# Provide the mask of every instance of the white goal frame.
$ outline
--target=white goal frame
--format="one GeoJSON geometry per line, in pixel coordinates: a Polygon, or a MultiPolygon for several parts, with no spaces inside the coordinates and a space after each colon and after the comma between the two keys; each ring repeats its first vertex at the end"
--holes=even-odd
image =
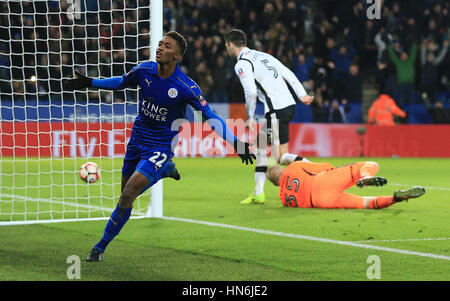
{"type": "MultiPolygon", "coordinates": [[[[150,0],[150,18],[151,22],[150,33],[150,60],[156,60],[156,50],[159,42],[163,35],[163,0],[150,0]]],[[[161,179],[151,187],[151,199],[146,215],[146,217],[160,218],[163,217],[163,180],[161,179]]]]}
{"type": "MultiPolygon", "coordinates": [[[[158,47],[158,43],[163,36],[163,0],[149,0],[150,25],[150,60],[155,60],[156,56],[156,48],[158,47]]],[[[140,209],[145,211],[132,216],[131,218],[163,218],[163,180],[160,180],[150,188],[150,201],[146,210],[145,207],[140,209]]],[[[31,219],[20,220],[0,221],[0,226],[11,225],[20,225],[42,223],[52,223],[63,222],[82,221],[105,220],[109,219],[109,216],[102,216],[104,217],[72,218],[63,219],[56,218],[31,220],[31,219]]],[[[77,16],[77,10],[79,7],[79,0],[66,1],[72,3],[73,16],[77,16]]],[[[22,198],[24,200],[30,199],[27,197],[18,196],[18,199],[22,198]]],[[[104,208],[104,211],[108,211],[112,212],[112,208],[104,208]]],[[[0,164],[0,174],[2,171],[2,164],[0,164]]],[[[40,199],[38,195],[36,199],[39,203],[40,199]]],[[[50,202],[53,200],[45,200],[42,201],[50,202]]],[[[0,133],[1,131],[1,124],[0,126],[0,133]]],[[[116,201],[117,204],[118,199],[116,201]]]]}

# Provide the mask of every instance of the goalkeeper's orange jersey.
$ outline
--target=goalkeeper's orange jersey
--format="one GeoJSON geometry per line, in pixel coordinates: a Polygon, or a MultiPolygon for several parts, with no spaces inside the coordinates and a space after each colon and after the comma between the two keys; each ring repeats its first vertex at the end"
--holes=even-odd
{"type": "Polygon", "coordinates": [[[298,207],[309,208],[313,207],[311,195],[312,193],[312,183],[315,177],[315,175],[325,170],[334,168],[334,166],[328,163],[313,163],[298,161],[289,165],[282,173],[280,181],[280,199],[284,206],[291,207],[298,207]]]}

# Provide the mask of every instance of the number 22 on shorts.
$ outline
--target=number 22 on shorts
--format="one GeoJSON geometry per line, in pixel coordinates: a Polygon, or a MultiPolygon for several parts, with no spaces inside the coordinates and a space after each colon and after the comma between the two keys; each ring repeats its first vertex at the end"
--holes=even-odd
{"type": "Polygon", "coordinates": [[[155,164],[158,168],[161,168],[163,164],[167,159],[168,158],[167,154],[159,152],[160,151],[155,151],[153,156],[152,156],[148,159],[151,163],[155,164]]]}

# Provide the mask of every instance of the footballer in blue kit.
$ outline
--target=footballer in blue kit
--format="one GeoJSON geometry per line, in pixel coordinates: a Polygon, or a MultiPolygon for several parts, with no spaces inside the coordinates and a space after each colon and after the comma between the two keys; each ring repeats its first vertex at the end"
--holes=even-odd
{"type": "Polygon", "coordinates": [[[162,178],[170,177],[176,180],[180,180],[180,175],[172,160],[175,145],[179,128],[172,129],[174,121],[184,118],[187,104],[191,105],[196,111],[200,111],[205,119],[218,121],[221,125],[221,130],[216,130],[220,136],[232,145],[243,162],[253,164],[255,156],[249,149],[249,144],[241,141],[232,133],[223,120],[211,110],[199,86],[179,69],[178,63],[182,58],[188,45],[182,35],[174,31],[167,32],[158,45],[156,52],[156,62],[144,62],[136,66],[123,76],[103,79],[90,78],[76,72],[77,77],[63,81],[63,90],[77,90],[89,87],[116,90],[124,89],[128,87],[140,87],[139,111],[134,123],[130,139],[127,147],[122,170],[121,193],[118,203],[107,224],[102,238],[92,249],[86,261],[100,261],[107,246],[120,231],[131,215],[133,203],[138,196],[162,178]]]}

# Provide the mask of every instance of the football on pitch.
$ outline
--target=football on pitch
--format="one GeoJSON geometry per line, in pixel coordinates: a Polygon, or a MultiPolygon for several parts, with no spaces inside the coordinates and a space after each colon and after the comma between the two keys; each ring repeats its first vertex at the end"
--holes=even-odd
{"type": "Polygon", "coordinates": [[[99,169],[97,164],[93,162],[87,162],[82,165],[79,170],[79,175],[82,180],[88,183],[93,183],[97,181],[100,177],[100,169],[99,169]]]}

